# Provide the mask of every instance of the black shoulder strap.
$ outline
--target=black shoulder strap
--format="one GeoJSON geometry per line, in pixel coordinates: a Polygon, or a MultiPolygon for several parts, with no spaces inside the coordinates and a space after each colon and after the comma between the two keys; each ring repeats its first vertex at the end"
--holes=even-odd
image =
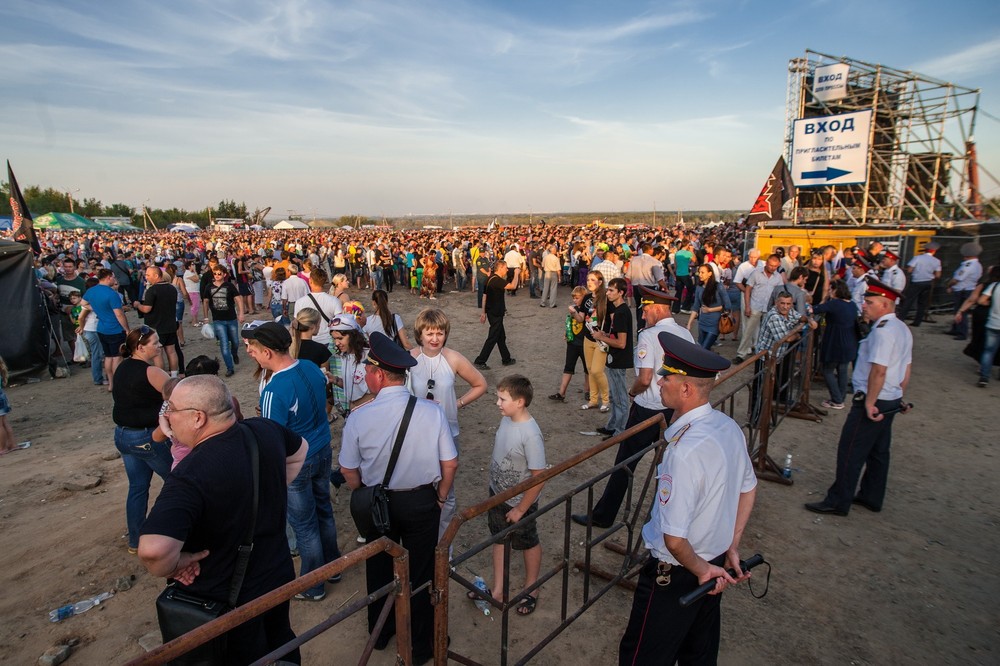
{"type": "Polygon", "coordinates": [[[238,557],[231,581],[228,600],[228,605],[231,609],[236,607],[237,600],[248,566],[251,553],[253,549],[253,539],[257,518],[259,499],[259,459],[258,440],[250,427],[242,423],[238,425],[245,436],[245,443],[249,450],[253,479],[252,516],[243,540],[238,549],[238,557]]]}
{"type": "Polygon", "coordinates": [[[330,320],[325,313],[311,292],[307,294],[312,301],[316,306],[316,308],[319,312],[321,316],[328,325],[330,320]]]}
{"type": "Polygon", "coordinates": [[[416,397],[410,394],[396,437],[391,455],[382,484],[383,487],[387,487],[391,478],[399,456],[401,448],[416,402],[416,397]]]}

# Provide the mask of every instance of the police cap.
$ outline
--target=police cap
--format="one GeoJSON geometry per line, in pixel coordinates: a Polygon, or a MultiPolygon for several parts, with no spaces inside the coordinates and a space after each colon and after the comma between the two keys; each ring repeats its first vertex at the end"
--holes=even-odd
{"type": "Polygon", "coordinates": [[[678,374],[695,378],[711,378],[730,367],[731,362],[723,357],[696,344],[664,331],[658,334],[658,340],[664,353],[662,367],[657,371],[658,375],[678,374]]]}
{"type": "Polygon", "coordinates": [[[365,363],[392,372],[402,374],[409,368],[417,364],[416,359],[408,352],[380,331],[372,332],[369,342],[370,345],[365,363]]]}

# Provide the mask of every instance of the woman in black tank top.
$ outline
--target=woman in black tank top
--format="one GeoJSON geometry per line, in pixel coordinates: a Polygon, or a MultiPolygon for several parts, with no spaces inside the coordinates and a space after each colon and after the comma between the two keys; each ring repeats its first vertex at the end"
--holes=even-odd
{"type": "Polygon", "coordinates": [[[114,442],[122,457],[129,483],[126,510],[129,552],[134,554],[138,545],[139,532],[146,516],[150,482],[154,471],[164,480],[170,471],[172,461],[168,442],[153,442],[152,433],[158,425],[158,418],[163,401],[161,391],[170,375],[152,364],[162,350],[156,331],[146,326],[131,330],[122,346],[123,360],[115,372],[112,395],[114,399],[113,418],[116,425],[114,442]]]}

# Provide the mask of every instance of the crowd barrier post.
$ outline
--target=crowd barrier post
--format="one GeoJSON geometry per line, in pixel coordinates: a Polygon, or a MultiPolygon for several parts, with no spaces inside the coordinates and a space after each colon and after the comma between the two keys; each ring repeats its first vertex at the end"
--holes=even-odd
{"type": "Polygon", "coordinates": [[[810,395],[814,365],[814,350],[817,336],[815,334],[819,329],[807,336],[806,349],[802,357],[803,366],[800,374],[801,384],[801,391],[798,399],[794,406],[788,411],[787,415],[794,418],[813,421],[818,423],[822,421],[822,416],[827,415],[827,411],[810,403],[810,395]]]}

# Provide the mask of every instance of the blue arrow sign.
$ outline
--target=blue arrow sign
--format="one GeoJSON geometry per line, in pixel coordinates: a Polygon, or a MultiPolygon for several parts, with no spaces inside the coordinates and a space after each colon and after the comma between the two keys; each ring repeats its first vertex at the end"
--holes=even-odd
{"type": "Polygon", "coordinates": [[[806,171],[801,173],[801,179],[823,179],[828,181],[840,178],[851,173],[850,171],[838,169],[832,167],[828,167],[824,170],[814,171],[806,171]]]}

